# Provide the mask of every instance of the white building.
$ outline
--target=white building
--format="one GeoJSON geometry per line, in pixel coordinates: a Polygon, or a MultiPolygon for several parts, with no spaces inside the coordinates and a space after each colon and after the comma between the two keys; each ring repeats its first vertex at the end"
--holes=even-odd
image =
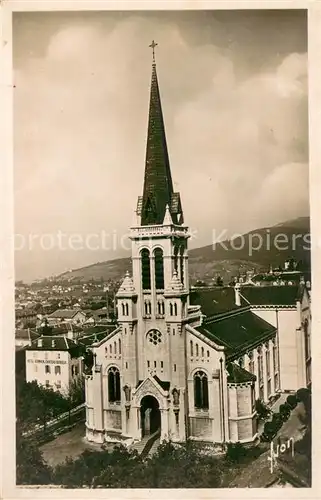
{"type": "Polygon", "coordinates": [[[31,342],[30,346],[26,348],[26,382],[36,381],[40,385],[65,393],[69,390],[71,383],[82,377],[83,370],[82,365],[82,359],[83,349],[80,345],[65,336],[43,336],[31,342]]]}

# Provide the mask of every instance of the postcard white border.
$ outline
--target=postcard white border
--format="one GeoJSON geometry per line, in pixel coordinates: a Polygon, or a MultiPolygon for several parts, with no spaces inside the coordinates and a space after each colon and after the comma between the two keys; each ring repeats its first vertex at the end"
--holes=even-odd
{"type": "Polygon", "coordinates": [[[321,498],[321,427],[318,422],[320,386],[321,377],[318,373],[318,359],[321,363],[321,308],[319,304],[321,297],[321,152],[321,2],[317,0],[313,1],[295,0],[253,0],[181,1],[172,0],[156,1],[121,0],[117,1],[93,0],[0,0],[0,129],[1,133],[0,148],[0,215],[1,219],[0,272],[0,314],[1,364],[2,383],[0,415],[2,445],[1,458],[1,497],[5,499],[22,498],[38,499],[47,498],[109,498],[136,499],[153,497],[158,498],[295,498],[321,498]],[[312,234],[312,344],[313,360],[312,369],[313,391],[313,485],[311,489],[264,489],[144,490],[133,489],[129,490],[87,490],[77,489],[73,490],[41,488],[21,488],[15,486],[15,445],[14,356],[10,354],[15,352],[14,337],[14,278],[13,235],[13,89],[12,56],[12,13],[19,11],[52,11],[147,10],[204,10],[206,9],[226,10],[241,9],[308,9],[309,31],[309,117],[310,139],[309,150],[311,230],[312,234]]]}

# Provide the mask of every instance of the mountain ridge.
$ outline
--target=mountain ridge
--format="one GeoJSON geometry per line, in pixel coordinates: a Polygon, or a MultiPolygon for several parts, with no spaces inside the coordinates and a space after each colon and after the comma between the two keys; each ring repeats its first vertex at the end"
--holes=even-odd
{"type": "MultiPolygon", "coordinates": [[[[227,280],[233,275],[249,270],[261,271],[272,266],[277,267],[281,265],[289,258],[294,258],[306,269],[310,269],[310,217],[299,217],[268,227],[256,229],[230,240],[226,240],[194,249],[189,250],[189,269],[191,281],[202,280],[210,280],[219,274],[227,280]]],[[[122,278],[126,272],[131,270],[131,257],[128,256],[95,263],[60,274],[57,278],[61,280],[66,279],[86,281],[91,279],[118,280],[122,278]]]]}

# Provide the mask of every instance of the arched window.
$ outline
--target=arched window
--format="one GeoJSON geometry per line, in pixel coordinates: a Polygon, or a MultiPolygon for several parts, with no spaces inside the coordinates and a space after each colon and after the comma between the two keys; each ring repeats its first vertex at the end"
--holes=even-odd
{"type": "Polygon", "coordinates": [[[185,247],[181,246],[180,251],[180,278],[182,283],[184,284],[184,248],[185,247]]]}
{"type": "Polygon", "coordinates": [[[125,315],[128,316],[129,314],[129,308],[128,304],[125,304],[125,315]]]}
{"type": "Polygon", "coordinates": [[[177,305],[178,304],[174,303],[174,316],[177,316],[177,305]]]}
{"type": "Polygon", "coordinates": [[[108,371],[108,401],[111,402],[120,402],[121,398],[120,385],[120,375],[119,370],[115,367],[111,367],[108,371]]]}
{"type": "Polygon", "coordinates": [[[141,253],[141,257],[142,275],[142,286],[143,290],[150,290],[151,288],[150,264],[150,253],[148,249],[143,249],[141,253]]]}
{"type": "Polygon", "coordinates": [[[210,353],[207,349],[207,358],[211,357],[210,356],[210,353]]]}
{"type": "Polygon", "coordinates": [[[170,315],[173,316],[173,305],[174,304],[170,303],[170,315]]]}
{"type": "Polygon", "coordinates": [[[199,347],[197,343],[196,345],[196,357],[200,356],[199,355],[199,347]]]}
{"type": "Polygon", "coordinates": [[[202,371],[197,371],[194,376],[194,402],[195,408],[202,409],[209,409],[208,394],[208,382],[207,375],[202,371]]]}
{"type": "Polygon", "coordinates": [[[190,341],[190,356],[193,357],[193,343],[194,342],[190,341]]]}
{"type": "Polygon", "coordinates": [[[162,249],[158,248],[154,250],[155,275],[155,283],[156,289],[164,289],[164,270],[163,257],[163,253],[162,249]]]}
{"type": "Polygon", "coordinates": [[[203,359],[204,355],[204,347],[201,347],[201,356],[203,359]]]}
{"type": "Polygon", "coordinates": [[[112,353],[112,346],[110,343],[109,347],[109,351],[111,355],[112,353]]]}
{"type": "Polygon", "coordinates": [[[118,353],[117,352],[117,349],[116,342],[114,342],[114,354],[118,353]]]}
{"type": "Polygon", "coordinates": [[[120,355],[121,353],[121,339],[119,339],[118,342],[118,349],[120,355]]]}
{"type": "Polygon", "coordinates": [[[122,315],[125,315],[125,305],[126,304],[122,303],[122,315]]]}

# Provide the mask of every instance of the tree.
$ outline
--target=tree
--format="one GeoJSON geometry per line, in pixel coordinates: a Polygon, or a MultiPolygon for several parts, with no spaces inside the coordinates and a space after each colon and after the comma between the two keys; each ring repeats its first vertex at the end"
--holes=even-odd
{"type": "Polygon", "coordinates": [[[22,429],[17,421],[16,430],[16,483],[20,485],[32,484],[36,485],[39,484],[47,484],[51,482],[52,474],[52,470],[44,461],[41,453],[35,444],[22,436],[22,429]]]}

